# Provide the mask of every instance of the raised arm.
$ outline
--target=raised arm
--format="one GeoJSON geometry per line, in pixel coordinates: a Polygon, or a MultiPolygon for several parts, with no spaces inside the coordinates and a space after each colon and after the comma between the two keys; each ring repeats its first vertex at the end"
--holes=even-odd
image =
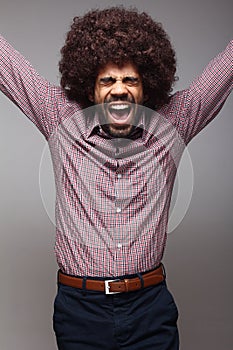
{"type": "Polygon", "coordinates": [[[198,133],[218,114],[232,89],[233,83],[233,40],[227,46],[225,50],[212,59],[199,77],[193,81],[189,88],[174,94],[168,107],[163,112],[171,116],[172,121],[176,126],[186,143],[187,143],[198,133]],[[176,111],[175,115],[174,119],[174,111],[176,111]]]}
{"type": "Polygon", "coordinates": [[[0,90],[19,107],[23,112],[38,128],[42,132],[46,138],[48,138],[58,123],[58,111],[64,102],[65,98],[61,88],[53,86],[46,80],[40,76],[26,59],[18,52],[0,35],[0,90]]]}

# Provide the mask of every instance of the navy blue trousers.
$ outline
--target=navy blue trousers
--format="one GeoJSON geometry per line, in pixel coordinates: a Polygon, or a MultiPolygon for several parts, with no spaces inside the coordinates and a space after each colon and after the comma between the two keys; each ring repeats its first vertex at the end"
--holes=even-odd
{"type": "Polygon", "coordinates": [[[104,293],[92,291],[86,291],[58,284],[58,292],[54,304],[54,309],[53,324],[59,350],[116,350],[120,349],[131,350],[179,350],[179,339],[177,327],[178,310],[172,296],[168,290],[165,281],[156,286],[146,288],[138,291],[111,295],[105,295],[104,293]]]}

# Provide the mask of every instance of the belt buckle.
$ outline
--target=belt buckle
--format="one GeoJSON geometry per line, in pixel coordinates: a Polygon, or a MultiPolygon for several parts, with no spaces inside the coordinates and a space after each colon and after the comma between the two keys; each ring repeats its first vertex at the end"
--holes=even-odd
{"type": "Polygon", "coordinates": [[[115,294],[122,293],[120,292],[110,292],[110,287],[109,283],[112,282],[120,281],[120,279],[116,279],[114,280],[107,280],[103,281],[105,282],[105,293],[106,295],[115,294]]]}

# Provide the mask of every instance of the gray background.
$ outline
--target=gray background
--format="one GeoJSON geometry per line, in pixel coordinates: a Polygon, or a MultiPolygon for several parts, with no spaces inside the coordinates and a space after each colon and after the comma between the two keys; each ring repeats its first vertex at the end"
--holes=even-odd
{"type": "MultiPolygon", "coordinates": [[[[169,237],[164,261],[167,269],[168,283],[176,299],[180,312],[179,322],[182,350],[232,350],[233,308],[232,296],[233,292],[232,273],[233,217],[232,213],[233,197],[232,177],[233,173],[233,136],[233,120],[232,115],[233,99],[232,94],[217,119],[213,122],[193,140],[189,147],[194,169],[194,189],[191,204],[183,221],[169,237]]],[[[45,142],[42,136],[20,111],[2,95],[0,95],[1,132],[0,139],[1,154],[0,211],[0,231],[1,235],[0,256],[0,350],[52,350],[56,348],[52,327],[52,306],[56,290],[56,262],[53,254],[54,234],[54,227],[47,215],[41,199],[39,183],[39,165],[45,142]]],[[[134,5],[140,9],[146,11],[163,24],[168,33],[177,52],[179,81],[174,90],[186,87],[196,75],[200,73],[211,58],[224,48],[232,37],[233,24],[232,20],[233,6],[232,0],[204,0],[188,1],[182,0],[170,1],[169,0],[124,1],[124,5],[134,5]]],[[[55,83],[59,81],[57,65],[60,50],[72,18],[92,8],[120,4],[120,1],[112,1],[42,0],[38,1],[20,0],[0,0],[0,31],[14,46],[30,60],[39,73],[55,83]]]]}

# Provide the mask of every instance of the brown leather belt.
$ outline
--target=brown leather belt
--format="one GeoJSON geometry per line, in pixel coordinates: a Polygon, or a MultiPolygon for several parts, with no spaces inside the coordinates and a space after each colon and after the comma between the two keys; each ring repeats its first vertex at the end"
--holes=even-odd
{"type": "Polygon", "coordinates": [[[112,294],[126,292],[135,291],[147,287],[159,284],[165,279],[164,269],[162,264],[157,268],[147,273],[142,273],[141,277],[136,277],[124,279],[116,279],[112,280],[110,279],[102,280],[86,279],[78,277],[70,276],[65,274],[60,271],[58,273],[58,282],[65,285],[81,289],[85,286],[85,289],[95,291],[105,292],[107,294],[112,294]]]}

